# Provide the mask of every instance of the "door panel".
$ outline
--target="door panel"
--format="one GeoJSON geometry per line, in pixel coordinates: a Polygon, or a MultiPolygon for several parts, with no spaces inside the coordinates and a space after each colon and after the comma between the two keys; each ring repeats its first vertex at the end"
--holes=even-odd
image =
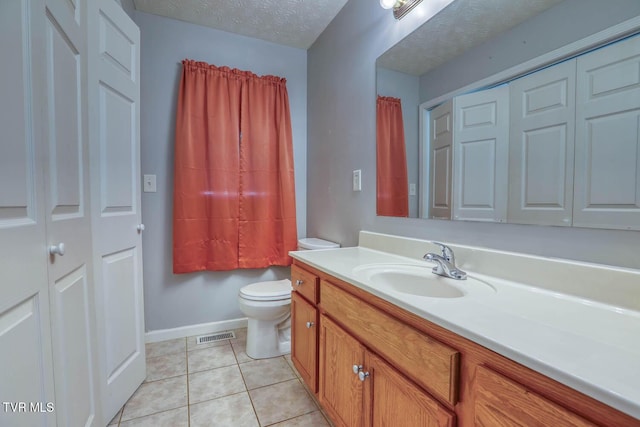
{"type": "Polygon", "coordinates": [[[0,75],[12,77],[0,80],[0,128],[2,132],[0,139],[0,264],[2,296],[0,300],[0,367],[0,394],[2,401],[16,405],[20,402],[35,403],[37,412],[19,412],[17,408],[0,411],[0,426],[49,426],[55,424],[54,401],[53,368],[51,353],[51,333],[49,321],[49,293],[47,277],[47,263],[48,257],[46,245],[44,182],[42,170],[43,154],[42,114],[41,103],[45,99],[42,84],[45,78],[43,57],[44,21],[44,3],[37,0],[2,0],[0,4],[0,49],[0,75]]]}
{"type": "Polygon", "coordinates": [[[640,230],[640,36],[635,36],[579,57],[577,64],[577,91],[574,210],[573,222],[575,226],[640,230]]]}
{"type": "Polygon", "coordinates": [[[575,105],[575,83],[576,61],[570,60],[511,82],[510,87],[511,121],[509,163],[509,194],[508,221],[513,223],[570,226],[572,222],[574,157],[575,105]]]}
{"type": "Polygon", "coordinates": [[[430,128],[431,188],[429,194],[429,207],[428,218],[451,219],[452,205],[453,127],[452,102],[448,102],[431,111],[430,118],[431,125],[430,128]]]}
{"type": "Polygon", "coordinates": [[[509,120],[509,111],[508,86],[504,85],[495,88],[456,97],[454,101],[453,161],[453,219],[506,222],[509,120]]]}
{"type": "Polygon", "coordinates": [[[96,287],[96,313],[100,354],[104,356],[100,362],[100,387],[103,398],[103,423],[107,424],[143,381],[146,375],[145,357],[142,268],[142,245],[141,230],[136,229],[141,223],[139,107],[139,30],[122,9],[113,0],[96,0],[89,3],[89,26],[99,30],[89,33],[88,72],[89,103],[94,106],[89,115],[92,210],[93,244],[96,287]]]}
{"type": "Polygon", "coordinates": [[[318,318],[317,309],[302,298],[298,292],[292,292],[291,310],[292,312],[292,359],[301,376],[312,392],[317,393],[317,330],[318,318]]]}
{"type": "Polygon", "coordinates": [[[96,367],[94,311],[94,289],[92,279],[91,238],[90,217],[88,211],[88,163],[86,113],[86,22],[85,1],[46,0],[45,40],[47,113],[46,146],[48,150],[48,160],[43,167],[47,178],[46,204],[47,238],[50,245],[64,244],[64,252],[49,256],[50,314],[53,342],[53,357],[56,382],[57,421],[59,425],[91,426],[101,424],[96,401],[96,367]]]}

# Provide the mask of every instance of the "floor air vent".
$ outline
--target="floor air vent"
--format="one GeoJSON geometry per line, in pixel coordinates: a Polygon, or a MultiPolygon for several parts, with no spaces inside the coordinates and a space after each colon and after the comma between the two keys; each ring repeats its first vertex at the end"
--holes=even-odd
{"type": "Polygon", "coordinates": [[[214,334],[199,336],[198,335],[196,343],[199,344],[204,344],[224,340],[231,339],[235,339],[235,335],[233,331],[228,332],[223,332],[214,334]]]}

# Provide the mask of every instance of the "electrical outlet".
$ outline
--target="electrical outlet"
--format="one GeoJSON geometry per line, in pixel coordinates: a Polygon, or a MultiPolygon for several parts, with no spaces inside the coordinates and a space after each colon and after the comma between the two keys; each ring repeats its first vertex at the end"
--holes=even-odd
{"type": "Polygon", "coordinates": [[[353,180],[352,178],[353,184],[353,191],[361,191],[361,170],[354,170],[353,173],[353,180]]]}
{"type": "Polygon", "coordinates": [[[416,194],[416,184],[414,183],[410,183],[409,186],[409,196],[415,196],[416,194]]]}
{"type": "Polygon", "coordinates": [[[155,192],[157,191],[156,182],[156,175],[145,175],[147,174],[143,175],[143,192],[155,192]]]}

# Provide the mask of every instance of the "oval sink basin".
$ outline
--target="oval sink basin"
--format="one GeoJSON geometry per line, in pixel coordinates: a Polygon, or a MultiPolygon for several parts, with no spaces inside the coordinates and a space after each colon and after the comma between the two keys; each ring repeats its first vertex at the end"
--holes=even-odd
{"type": "Polygon", "coordinates": [[[352,272],[360,279],[381,290],[422,297],[439,298],[459,298],[468,295],[485,295],[495,293],[495,288],[481,280],[468,276],[466,280],[457,280],[433,274],[431,264],[427,264],[423,267],[414,265],[394,264],[372,264],[356,267],[352,272]]]}

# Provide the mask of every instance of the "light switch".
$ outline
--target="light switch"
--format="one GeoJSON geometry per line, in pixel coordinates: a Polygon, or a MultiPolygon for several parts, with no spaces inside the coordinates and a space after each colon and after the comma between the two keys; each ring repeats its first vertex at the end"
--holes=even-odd
{"type": "Polygon", "coordinates": [[[361,191],[361,170],[354,170],[353,173],[353,191],[361,191]]]}
{"type": "Polygon", "coordinates": [[[145,174],[144,176],[143,174],[143,192],[155,192],[157,191],[156,184],[156,176],[155,174],[149,175],[145,174]]]}
{"type": "Polygon", "coordinates": [[[409,196],[415,196],[416,194],[416,184],[414,183],[410,183],[409,186],[409,196]]]}

